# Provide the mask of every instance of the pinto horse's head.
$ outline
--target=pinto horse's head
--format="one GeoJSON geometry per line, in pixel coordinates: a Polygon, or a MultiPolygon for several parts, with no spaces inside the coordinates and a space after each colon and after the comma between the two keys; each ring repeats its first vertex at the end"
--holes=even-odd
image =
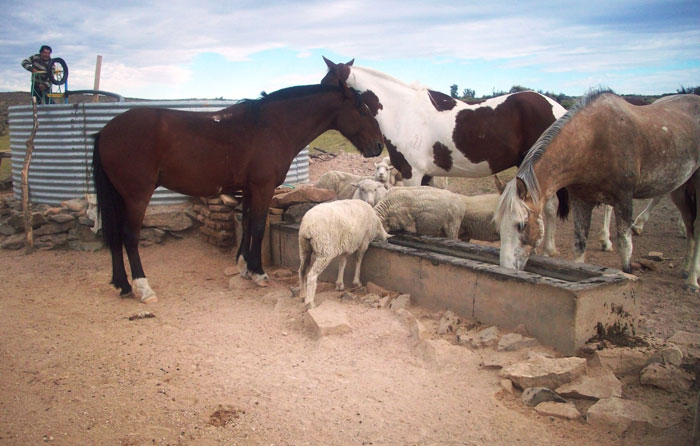
{"type": "Polygon", "coordinates": [[[348,86],[346,82],[352,61],[347,64],[335,64],[324,57],[329,67],[329,72],[321,83],[325,85],[338,85],[344,93],[344,100],[336,122],[336,129],[342,133],[365,157],[375,157],[380,155],[384,146],[383,134],[375,117],[376,113],[372,111],[360,93],[356,90],[348,86]],[[330,70],[331,66],[336,66],[337,70],[330,70]],[[337,75],[334,73],[342,73],[337,75]]]}
{"type": "Polygon", "coordinates": [[[497,210],[494,217],[495,223],[499,228],[501,241],[500,254],[500,265],[504,267],[523,270],[533,248],[537,248],[543,239],[544,231],[544,225],[542,217],[542,205],[535,200],[522,179],[516,177],[507,184],[499,199],[497,210]]]}

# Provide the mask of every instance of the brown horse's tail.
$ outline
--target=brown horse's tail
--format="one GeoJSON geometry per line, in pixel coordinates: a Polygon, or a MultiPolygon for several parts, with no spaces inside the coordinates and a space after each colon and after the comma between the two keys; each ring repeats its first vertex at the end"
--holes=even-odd
{"type": "Polygon", "coordinates": [[[125,223],[125,209],[123,199],[107,176],[102,166],[99,151],[99,140],[100,134],[95,134],[92,167],[93,179],[97,197],[97,202],[98,212],[101,217],[103,239],[112,251],[117,249],[121,251],[123,244],[122,229],[125,223]]]}

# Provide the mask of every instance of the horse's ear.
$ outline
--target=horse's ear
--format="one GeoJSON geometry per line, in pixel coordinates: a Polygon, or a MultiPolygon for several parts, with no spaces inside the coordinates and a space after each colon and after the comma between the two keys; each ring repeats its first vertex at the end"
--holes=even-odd
{"type": "Polygon", "coordinates": [[[348,66],[352,66],[354,62],[354,58],[352,59],[347,63],[345,64],[348,66]]]}
{"type": "Polygon", "coordinates": [[[336,66],[336,64],[331,61],[324,56],[322,56],[329,70],[329,71],[333,71],[336,66]]]}
{"type": "Polygon", "coordinates": [[[517,189],[518,196],[521,200],[525,200],[526,196],[527,198],[528,192],[527,187],[524,182],[521,178],[516,177],[516,191],[517,189]]]}

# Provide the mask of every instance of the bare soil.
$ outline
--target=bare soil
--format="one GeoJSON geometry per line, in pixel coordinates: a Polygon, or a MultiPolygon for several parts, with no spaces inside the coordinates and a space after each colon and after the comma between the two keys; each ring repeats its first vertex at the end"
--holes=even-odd
{"type": "MultiPolygon", "coordinates": [[[[111,275],[109,252],[40,251],[27,255],[12,250],[0,252],[0,445],[21,445],[47,443],[61,445],[531,445],[551,444],[584,445],[690,445],[691,394],[675,394],[641,386],[634,380],[625,381],[624,394],[664,412],[681,413],[684,422],[667,430],[619,435],[595,429],[582,420],[570,421],[540,415],[500,387],[497,370],[482,367],[483,361],[526,359],[527,352],[504,353],[455,345],[445,346],[438,361],[428,360],[415,349],[406,326],[391,310],[372,308],[356,301],[341,301],[336,291],[322,293],[328,303],[342,308],[354,329],[351,334],[314,339],[305,327],[303,302],[290,296],[289,287],[297,285],[296,272],[268,267],[273,285],[261,289],[235,275],[230,282],[223,270],[234,265],[233,253],[212,247],[194,229],[187,237],[140,249],[150,283],[160,299],[156,305],[145,305],[132,298],[122,299],[108,283],[111,275]]],[[[654,213],[643,236],[635,238],[634,260],[650,251],[661,251],[667,260],[654,263],[655,270],[640,269],[641,333],[665,339],[678,330],[696,331],[700,315],[699,296],[684,291],[679,269],[685,242],[677,235],[675,209],[667,200],[654,213]]],[[[315,159],[311,166],[312,181],[329,169],[370,174],[377,159],[365,160],[356,155],[342,155],[326,161],[315,159]]],[[[602,218],[594,218],[588,261],[618,268],[617,254],[599,252],[595,238],[602,218]]],[[[492,179],[460,180],[450,181],[450,189],[466,193],[493,192],[492,179]]],[[[436,327],[439,316],[411,307],[433,337],[454,343],[454,334],[437,336],[436,327]]],[[[564,258],[571,258],[572,226],[570,222],[559,225],[557,244],[564,258]]]]}

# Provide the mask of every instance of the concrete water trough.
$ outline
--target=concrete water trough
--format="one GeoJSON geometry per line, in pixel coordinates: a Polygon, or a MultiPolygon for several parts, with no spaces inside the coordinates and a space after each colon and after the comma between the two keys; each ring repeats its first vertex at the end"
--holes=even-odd
{"type": "MultiPolygon", "coordinates": [[[[441,238],[403,234],[392,237],[386,242],[373,242],[364,258],[361,276],[363,283],[370,281],[388,289],[410,294],[414,303],[433,311],[451,310],[462,317],[474,319],[481,323],[511,329],[523,324],[529,333],[545,345],[551,346],[565,354],[573,354],[600,331],[634,333],[639,317],[639,307],[635,292],[636,283],[632,277],[614,269],[537,256],[530,257],[525,272],[499,267],[499,252],[496,248],[441,238]]],[[[298,224],[272,223],[270,234],[271,259],[273,264],[297,269],[299,264],[298,245],[298,224]]],[[[334,282],[337,274],[337,260],[323,273],[319,280],[334,282]]],[[[349,261],[346,270],[346,283],[350,283],[355,264],[349,261]]]]}

